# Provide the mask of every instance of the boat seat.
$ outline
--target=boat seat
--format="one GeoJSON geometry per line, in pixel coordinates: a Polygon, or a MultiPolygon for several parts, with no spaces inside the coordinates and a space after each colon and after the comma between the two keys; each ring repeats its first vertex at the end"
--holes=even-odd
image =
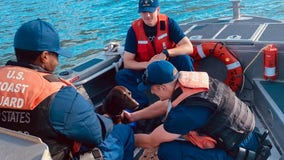
{"type": "Polygon", "coordinates": [[[284,112],[284,103],[283,98],[284,98],[283,94],[280,94],[283,92],[284,88],[284,83],[282,82],[266,81],[259,81],[259,86],[260,84],[267,93],[271,99],[278,107],[281,111],[283,114],[284,112]]]}
{"type": "MultiPolygon", "coordinates": [[[[284,82],[282,81],[267,81],[263,79],[254,79],[254,83],[256,84],[256,88],[254,92],[254,99],[257,99],[255,106],[255,108],[260,118],[264,123],[267,128],[269,128],[273,138],[276,144],[283,144],[284,142],[283,132],[284,124],[284,97],[283,93],[284,87],[284,82]]],[[[280,147],[281,148],[284,146],[280,147]]]]}

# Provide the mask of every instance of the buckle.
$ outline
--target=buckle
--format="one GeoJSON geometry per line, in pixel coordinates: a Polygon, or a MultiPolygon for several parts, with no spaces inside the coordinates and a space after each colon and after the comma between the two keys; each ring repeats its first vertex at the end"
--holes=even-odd
{"type": "Polygon", "coordinates": [[[102,153],[99,148],[96,147],[91,151],[95,159],[96,160],[103,160],[103,156],[102,153]]]}
{"type": "Polygon", "coordinates": [[[80,155],[79,160],[104,160],[103,157],[103,155],[99,148],[96,147],[93,149],[92,150],[80,155]]]}

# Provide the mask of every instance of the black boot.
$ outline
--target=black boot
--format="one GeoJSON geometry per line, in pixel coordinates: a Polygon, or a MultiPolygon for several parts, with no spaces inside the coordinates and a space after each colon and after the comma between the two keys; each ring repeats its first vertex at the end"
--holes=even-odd
{"type": "Polygon", "coordinates": [[[269,133],[268,129],[267,131],[266,129],[263,134],[261,134],[258,132],[256,132],[258,136],[259,146],[257,151],[256,152],[256,156],[255,160],[267,160],[268,158],[271,154],[272,145],[270,141],[267,138],[267,137],[269,133]]]}

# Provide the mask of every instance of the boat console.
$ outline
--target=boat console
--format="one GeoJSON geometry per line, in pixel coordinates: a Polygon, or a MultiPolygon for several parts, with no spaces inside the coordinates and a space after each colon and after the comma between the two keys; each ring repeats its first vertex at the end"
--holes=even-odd
{"type": "Polygon", "coordinates": [[[23,133],[18,132],[4,128],[0,127],[0,146],[1,150],[0,155],[1,159],[11,159],[15,160],[17,159],[30,160],[34,159],[48,160],[52,160],[51,156],[50,155],[48,146],[44,143],[43,143],[41,139],[37,137],[23,133]]]}

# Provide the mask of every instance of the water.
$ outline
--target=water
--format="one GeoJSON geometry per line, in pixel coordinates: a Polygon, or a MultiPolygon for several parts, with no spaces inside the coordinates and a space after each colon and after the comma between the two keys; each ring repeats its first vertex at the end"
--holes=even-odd
{"type": "MultiPolygon", "coordinates": [[[[49,22],[55,26],[59,33],[63,47],[68,49],[73,52],[74,57],[68,59],[60,57],[60,64],[57,69],[57,71],[71,67],[85,60],[90,56],[100,51],[109,41],[118,41],[123,45],[128,28],[134,19],[139,18],[137,11],[137,0],[68,0],[30,0],[26,1],[20,0],[1,0],[0,5],[0,65],[4,65],[7,60],[14,59],[13,42],[14,35],[18,27],[23,23],[33,19],[40,18],[49,22]]],[[[187,21],[192,21],[215,17],[232,15],[231,4],[230,0],[160,0],[161,13],[165,13],[176,20],[179,24],[187,21]]],[[[240,13],[268,17],[279,20],[284,20],[284,0],[242,0],[241,4],[243,7],[240,13]]]]}

